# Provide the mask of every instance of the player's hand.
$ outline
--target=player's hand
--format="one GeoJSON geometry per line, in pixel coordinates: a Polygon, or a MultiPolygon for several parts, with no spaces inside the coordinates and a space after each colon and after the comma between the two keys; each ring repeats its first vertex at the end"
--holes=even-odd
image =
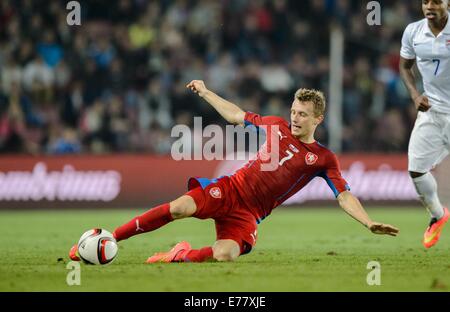
{"type": "Polygon", "coordinates": [[[387,224],[384,224],[376,222],[372,222],[368,227],[371,232],[375,234],[385,234],[393,236],[397,236],[397,235],[399,232],[399,230],[395,227],[391,225],[387,224]]]}
{"type": "Polygon", "coordinates": [[[193,80],[188,84],[185,86],[188,88],[195,93],[196,93],[201,97],[203,97],[206,93],[208,90],[202,80],[193,80]]]}
{"type": "Polygon", "coordinates": [[[430,105],[427,97],[423,95],[420,95],[414,99],[414,102],[415,106],[418,111],[424,112],[428,111],[431,107],[431,105],[430,105]]]}

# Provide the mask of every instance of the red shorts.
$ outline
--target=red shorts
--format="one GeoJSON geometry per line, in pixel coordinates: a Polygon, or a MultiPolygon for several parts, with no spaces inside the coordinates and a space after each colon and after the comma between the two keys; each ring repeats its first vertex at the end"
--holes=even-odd
{"type": "Polygon", "coordinates": [[[257,234],[257,224],[256,219],[236,192],[230,181],[228,176],[211,181],[203,178],[203,182],[208,181],[207,183],[201,183],[197,180],[192,178],[189,182],[191,191],[185,193],[193,198],[197,206],[197,210],[193,217],[200,219],[206,219],[211,218],[215,220],[217,240],[227,239],[231,239],[237,242],[240,247],[241,255],[251,252],[252,247],[256,244],[257,234]]]}

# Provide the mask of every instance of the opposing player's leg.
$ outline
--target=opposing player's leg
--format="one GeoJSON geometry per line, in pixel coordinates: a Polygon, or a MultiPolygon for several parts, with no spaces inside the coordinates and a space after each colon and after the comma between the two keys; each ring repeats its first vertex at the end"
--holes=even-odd
{"type": "Polygon", "coordinates": [[[431,221],[424,234],[423,244],[427,249],[436,244],[439,239],[440,234],[444,225],[448,219],[448,210],[442,206],[438,196],[438,190],[436,181],[430,171],[444,159],[448,155],[448,151],[445,145],[445,141],[442,135],[442,129],[437,125],[433,115],[430,113],[419,113],[419,115],[410,139],[408,154],[408,162],[409,172],[414,184],[419,197],[423,205],[429,212],[431,217],[431,221]]]}
{"type": "Polygon", "coordinates": [[[431,216],[431,220],[427,228],[424,233],[423,240],[423,244],[425,248],[429,248],[435,245],[439,239],[444,226],[449,218],[449,212],[447,207],[443,207],[438,197],[436,180],[430,172],[423,174],[415,172],[409,172],[412,178],[418,194],[421,201],[430,213],[431,216]]]}
{"type": "MultiPolygon", "coordinates": [[[[120,226],[112,233],[118,242],[136,235],[153,231],[175,220],[192,216],[196,212],[197,207],[192,197],[187,195],[184,195],[169,203],[157,206],[138,216],[126,223],[120,226]]],[[[75,261],[80,261],[78,253],[77,243],[71,249],[69,253],[69,258],[75,261]]]]}
{"type": "Polygon", "coordinates": [[[412,179],[420,199],[424,207],[429,211],[431,218],[439,220],[444,216],[444,209],[439,199],[438,194],[438,190],[437,183],[433,175],[429,172],[425,173],[421,173],[410,171],[410,175],[412,179]]]}

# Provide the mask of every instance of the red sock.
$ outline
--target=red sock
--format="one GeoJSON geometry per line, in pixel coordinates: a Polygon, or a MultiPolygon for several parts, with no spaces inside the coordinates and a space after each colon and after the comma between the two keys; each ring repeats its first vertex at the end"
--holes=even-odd
{"type": "Polygon", "coordinates": [[[214,259],[213,258],[213,252],[212,247],[204,247],[204,248],[197,250],[190,250],[182,259],[183,262],[203,262],[214,259]]]}
{"type": "Polygon", "coordinates": [[[141,215],[132,219],[132,220],[116,229],[113,234],[117,241],[123,240],[135,235],[155,230],[172,221],[173,218],[170,212],[170,204],[164,204],[153,208],[141,215]]]}

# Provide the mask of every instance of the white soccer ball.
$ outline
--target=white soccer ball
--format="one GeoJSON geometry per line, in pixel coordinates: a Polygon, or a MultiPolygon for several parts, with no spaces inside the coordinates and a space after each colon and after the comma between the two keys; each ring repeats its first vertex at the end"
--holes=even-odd
{"type": "Polygon", "coordinates": [[[118,246],[116,241],[112,234],[104,229],[99,229],[97,228],[86,231],[81,237],[78,243],[78,250],[80,257],[85,263],[92,264],[99,264],[104,265],[112,262],[116,258],[118,251],[118,246]]]}

